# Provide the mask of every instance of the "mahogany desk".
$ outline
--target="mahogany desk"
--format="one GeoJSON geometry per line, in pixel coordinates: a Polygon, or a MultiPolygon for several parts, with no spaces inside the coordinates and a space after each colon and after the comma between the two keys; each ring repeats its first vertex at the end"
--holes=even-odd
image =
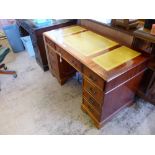
{"type": "Polygon", "coordinates": [[[81,26],[76,25],[50,31],[44,33],[44,41],[45,43],[48,61],[51,73],[56,77],[60,84],[64,84],[66,80],[74,74],[76,70],[82,73],[83,77],[83,83],[82,110],[88,114],[91,117],[97,128],[99,128],[103,126],[105,122],[112,118],[115,114],[123,108],[132,104],[134,99],[135,93],[139,85],[142,76],[146,68],[147,57],[140,53],[124,46],[122,46],[116,42],[95,33],[81,26]]]}

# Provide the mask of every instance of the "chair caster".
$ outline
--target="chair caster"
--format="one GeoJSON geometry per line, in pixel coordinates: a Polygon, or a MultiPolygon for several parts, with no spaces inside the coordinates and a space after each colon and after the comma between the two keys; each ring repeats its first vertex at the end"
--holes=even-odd
{"type": "Polygon", "coordinates": [[[16,78],[17,78],[17,74],[14,74],[13,77],[16,78]]]}
{"type": "Polygon", "coordinates": [[[4,66],[4,70],[7,70],[7,66],[4,66]]]}

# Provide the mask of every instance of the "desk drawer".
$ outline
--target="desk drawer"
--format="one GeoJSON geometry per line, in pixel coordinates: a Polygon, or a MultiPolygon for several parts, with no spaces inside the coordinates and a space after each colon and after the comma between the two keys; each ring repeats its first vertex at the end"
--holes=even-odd
{"type": "Polygon", "coordinates": [[[101,103],[98,103],[87,91],[83,90],[83,96],[89,103],[89,104],[93,105],[91,106],[94,107],[98,112],[102,112],[100,111],[102,110],[101,103]]]}
{"type": "Polygon", "coordinates": [[[47,45],[48,53],[50,53],[51,57],[54,59],[58,58],[57,57],[57,53],[55,52],[53,48],[51,48],[51,47],[48,43],[47,45]]]}
{"type": "Polygon", "coordinates": [[[48,44],[47,46],[47,50],[48,58],[48,62],[50,69],[50,71],[55,75],[56,73],[57,75],[59,70],[58,67],[58,62],[59,64],[58,60],[59,62],[59,57],[58,56],[53,49],[54,48],[51,48],[48,44]]]}
{"type": "Polygon", "coordinates": [[[59,53],[61,53],[62,57],[71,65],[77,70],[81,72],[82,72],[82,64],[75,58],[69,54],[69,53],[62,49],[58,48],[59,49],[59,53]]]}
{"type": "Polygon", "coordinates": [[[54,49],[56,49],[55,44],[55,43],[46,37],[45,38],[46,43],[54,49]]]}
{"type": "Polygon", "coordinates": [[[83,71],[85,76],[87,77],[89,81],[96,85],[103,90],[104,90],[104,80],[95,73],[88,68],[86,67],[84,67],[83,71]]]}
{"type": "Polygon", "coordinates": [[[83,103],[82,103],[87,109],[88,116],[89,115],[93,115],[93,118],[94,116],[96,120],[100,121],[100,119],[101,113],[99,113],[93,108],[91,104],[89,104],[89,103],[84,97],[83,99],[83,103]]]}
{"type": "Polygon", "coordinates": [[[56,49],[57,53],[62,54],[64,53],[62,52],[64,52],[62,48],[56,45],[56,49]]]}
{"type": "Polygon", "coordinates": [[[53,72],[57,73],[58,69],[58,62],[57,55],[54,53],[49,51],[48,53],[49,59],[49,64],[52,70],[52,72],[53,72]]]}
{"type": "Polygon", "coordinates": [[[83,89],[93,96],[93,97],[98,103],[102,104],[104,97],[104,92],[100,90],[100,89],[95,86],[91,84],[85,79],[83,81],[83,89]]]}

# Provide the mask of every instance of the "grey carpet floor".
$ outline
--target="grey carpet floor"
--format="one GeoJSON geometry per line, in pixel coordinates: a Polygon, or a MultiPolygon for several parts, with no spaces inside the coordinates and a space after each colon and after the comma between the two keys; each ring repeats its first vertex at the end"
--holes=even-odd
{"type": "Polygon", "coordinates": [[[142,99],[137,100],[134,106],[129,107],[125,109],[118,114],[101,129],[100,130],[96,129],[91,120],[86,114],[82,112],[81,107],[82,97],[82,87],[73,76],[64,86],[60,86],[56,79],[51,75],[49,71],[43,72],[36,62],[35,59],[28,56],[27,52],[22,52],[17,54],[11,53],[8,56],[5,61],[9,69],[17,70],[18,76],[15,80],[12,76],[0,75],[1,87],[2,91],[0,93],[0,134],[155,134],[155,106],[143,101],[142,99]]]}

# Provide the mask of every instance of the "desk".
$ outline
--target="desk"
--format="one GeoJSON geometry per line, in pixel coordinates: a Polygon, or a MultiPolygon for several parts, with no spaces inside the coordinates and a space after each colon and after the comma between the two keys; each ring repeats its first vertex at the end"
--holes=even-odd
{"type": "Polygon", "coordinates": [[[82,103],[82,110],[88,114],[92,119],[97,128],[99,128],[103,126],[105,122],[112,118],[117,112],[133,103],[135,93],[139,85],[142,76],[146,68],[147,57],[142,54],[138,52],[121,45],[116,42],[87,29],[87,28],[76,25],[54,30],[44,33],[44,41],[45,43],[48,61],[51,73],[56,77],[61,85],[65,83],[67,79],[71,77],[75,72],[76,70],[82,73],[83,77],[83,83],[82,90],[83,88],[82,103]],[[120,58],[121,56],[125,59],[120,58]]]}
{"type": "Polygon", "coordinates": [[[30,35],[32,42],[33,47],[35,52],[35,56],[36,60],[39,65],[44,71],[48,70],[48,64],[47,60],[46,53],[44,46],[43,38],[42,33],[46,31],[52,30],[58,28],[71,25],[76,24],[76,20],[68,20],[63,19],[57,20],[51,19],[46,22],[41,23],[37,23],[36,20],[26,19],[20,19],[16,20],[16,22],[19,27],[20,33],[21,31],[21,36],[23,36],[30,35]]]}

